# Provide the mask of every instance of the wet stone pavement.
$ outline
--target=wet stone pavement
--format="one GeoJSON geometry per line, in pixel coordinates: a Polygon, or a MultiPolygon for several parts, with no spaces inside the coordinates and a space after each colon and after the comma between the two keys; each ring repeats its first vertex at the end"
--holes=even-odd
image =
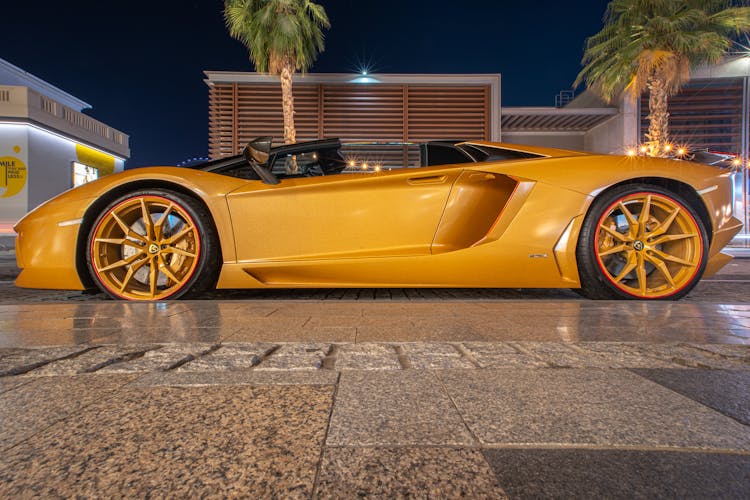
{"type": "Polygon", "coordinates": [[[51,497],[217,496],[305,498],[413,497],[418,498],[655,498],[746,498],[750,486],[750,260],[744,260],[694,290],[685,302],[589,302],[568,291],[472,290],[354,290],[218,292],[200,300],[134,305],[71,292],[28,291],[0,285],[0,498],[51,497]]]}

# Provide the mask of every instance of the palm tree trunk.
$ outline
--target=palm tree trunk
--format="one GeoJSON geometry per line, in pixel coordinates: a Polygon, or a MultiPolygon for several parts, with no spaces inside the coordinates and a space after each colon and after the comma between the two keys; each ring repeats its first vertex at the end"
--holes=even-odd
{"type": "Polygon", "coordinates": [[[648,84],[649,92],[649,128],[647,136],[649,143],[649,156],[662,156],[666,154],[665,147],[668,143],[668,122],[669,118],[668,107],[668,95],[666,83],[663,79],[656,77],[650,80],[648,84]]]}
{"type": "Polygon", "coordinates": [[[292,88],[292,80],[294,68],[290,61],[285,61],[280,72],[280,77],[282,92],[282,102],[284,125],[284,142],[287,144],[296,143],[296,132],[294,122],[294,106],[292,88]]]}

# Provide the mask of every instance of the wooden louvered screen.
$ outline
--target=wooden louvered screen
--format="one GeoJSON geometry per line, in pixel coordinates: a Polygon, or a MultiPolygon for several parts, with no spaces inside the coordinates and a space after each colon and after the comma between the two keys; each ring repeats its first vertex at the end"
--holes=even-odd
{"type": "Polygon", "coordinates": [[[407,89],[408,117],[408,136],[411,141],[425,141],[439,139],[489,139],[490,131],[489,87],[462,87],[412,86],[407,89]]]}
{"type": "Polygon", "coordinates": [[[209,157],[213,159],[234,154],[235,144],[234,138],[236,131],[236,124],[234,119],[235,97],[233,92],[237,84],[218,84],[211,86],[209,94],[209,157]]]}
{"type": "MultiPolygon", "coordinates": [[[[679,93],[669,99],[669,122],[670,138],[675,144],[687,146],[691,149],[707,149],[738,154],[741,150],[742,118],[742,101],[743,85],[740,79],[724,79],[716,81],[694,81],[679,93]]],[[[641,101],[641,129],[643,142],[648,129],[648,97],[644,96],[641,101]]]]}
{"type": "Polygon", "coordinates": [[[380,141],[403,141],[403,91],[402,86],[330,85],[323,88],[323,112],[322,117],[323,131],[324,137],[337,137],[345,141],[375,140],[380,141]]]}
{"type": "MultiPolygon", "coordinates": [[[[344,142],[368,141],[387,142],[421,142],[438,139],[463,139],[488,140],[490,136],[490,85],[456,86],[424,85],[298,84],[294,85],[295,107],[295,121],[298,141],[338,137],[344,142]]],[[[213,159],[239,153],[245,144],[256,137],[270,135],[280,142],[283,136],[283,118],[280,85],[240,83],[213,83],[209,93],[209,156],[213,159]]],[[[379,147],[385,166],[393,163],[414,164],[418,157],[413,148],[379,147]]]]}

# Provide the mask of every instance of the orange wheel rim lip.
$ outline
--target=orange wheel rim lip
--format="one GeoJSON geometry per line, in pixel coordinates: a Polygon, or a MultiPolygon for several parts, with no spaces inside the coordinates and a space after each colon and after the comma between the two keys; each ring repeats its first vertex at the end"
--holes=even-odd
{"type": "MultiPolygon", "coordinates": [[[[594,243],[594,252],[596,256],[597,263],[606,279],[619,290],[635,298],[650,300],[656,300],[670,297],[679,293],[692,283],[702,267],[704,256],[704,242],[697,222],[686,206],[669,196],[661,193],[644,191],[629,194],[620,197],[607,207],[597,222],[594,243]],[[631,287],[622,286],[614,280],[602,259],[599,248],[599,241],[602,223],[612,212],[615,207],[621,203],[635,200],[644,196],[650,196],[665,199],[675,207],[679,208],[696,230],[698,242],[696,246],[697,260],[693,265],[693,272],[681,279],[680,286],[666,293],[649,295],[643,295],[630,291],[631,287]]],[[[635,268],[630,271],[635,272],[635,268]]]]}
{"type": "Polygon", "coordinates": [[[95,227],[89,248],[92,262],[91,263],[99,283],[105,287],[109,293],[125,300],[148,301],[157,301],[166,299],[181,291],[194,275],[201,255],[200,246],[201,242],[200,235],[194,220],[186,210],[178,203],[166,197],[155,195],[144,195],[130,198],[124,200],[108,210],[105,216],[101,218],[95,227]],[[130,204],[139,199],[143,199],[158,200],[167,204],[171,204],[177,207],[181,216],[196,229],[193,232],[195,240],[196,253],[190,268],[181,283],[172,290],[166,293],[150,298],[145,298],[124,294],[117,290],[113,289],[110,285],[109,279],[103,277],[95,260],[96,239],[103,224],[107,221],[109,216],[122,206],[130,204]]]}

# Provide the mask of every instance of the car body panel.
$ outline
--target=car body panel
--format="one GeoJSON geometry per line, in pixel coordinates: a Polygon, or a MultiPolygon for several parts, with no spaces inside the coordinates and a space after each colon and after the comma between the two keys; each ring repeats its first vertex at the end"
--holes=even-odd
{"type": "Polygon", "coordinates": [[[315,177],[287,179],[275,186],[259,183],[232,192],[228,197],[228,203],[232,214],[238,261],[289,260],[356,257],[365,255],[390,256],[428,254],[444,207],[454,181],[461,171],[456,168],[430,168],[426,169],[403,169],[376,175],[360,174],[338,175],[320,179],[315,177]],[[369,200],[376,192],[378,197],[374,203],[369,200]]]}
{"type": "Polygon", "coordinates": [[[721,250],[742,226],[731,214],[731,185],[729,177],[716,168],[680,161],[635,157],[604,156],[547,148],[476,142],[480,145],[508,148],[542,155],[538,158],[459,164],[356,174],[287,178],[274,185],[199,170],[170,167],[152,167],[116,173],[62,194],[34,210],[16,225],[19,268],[18,286],[36,288],[85,289],[87,276],[81,276],[80,259],[88,233],[86,223],[120,194],[142,187],[178,188],[202,200],[210,213],[220,240],[223,261],[217,288],[335,287],[580,287],[576,257],[578,235],[586,213],[594,198],[613,185],[650,179],[670,179],[694,189],[711,221],[707,228],[712,241],[706,273],[713,273],[728,261],[721,250]]]}

